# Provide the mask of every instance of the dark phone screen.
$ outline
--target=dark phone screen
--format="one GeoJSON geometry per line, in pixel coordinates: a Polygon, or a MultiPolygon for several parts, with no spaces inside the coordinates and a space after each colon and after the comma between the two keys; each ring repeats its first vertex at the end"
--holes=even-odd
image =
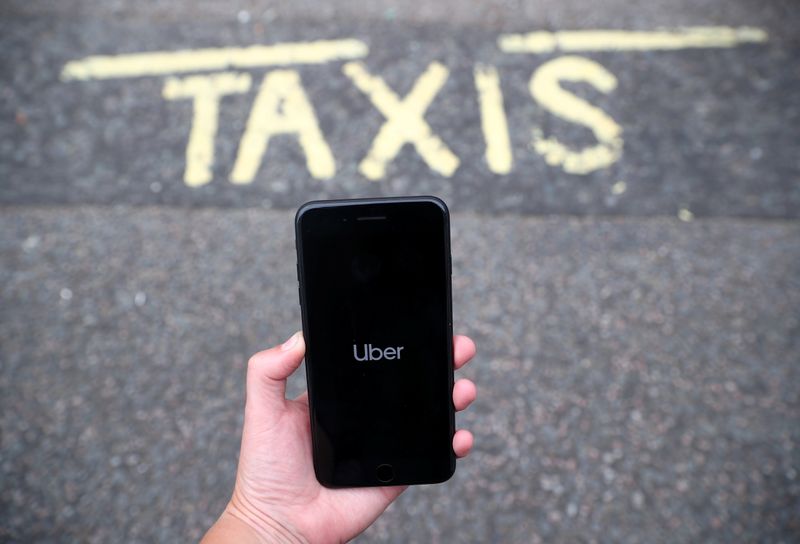
{"type": "Polygon", "coordinates": [[[427,201],[401,202],[325,207],[306,210],[299,219],[298,232],[301,237],[302,280],[308,349],[306,358],[311,398],[315,467],[321,482],[336,486],[385,484],[387,474],[376,474],[377,466],[389,464],[393,484],[442,481],[452,475],[452,347],[450,315],[449,236],[446,214],[437,202],[427,201]]]}

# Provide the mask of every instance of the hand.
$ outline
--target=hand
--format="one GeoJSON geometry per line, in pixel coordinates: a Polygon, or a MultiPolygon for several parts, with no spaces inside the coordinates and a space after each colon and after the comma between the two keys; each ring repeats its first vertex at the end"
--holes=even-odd
{"type": "MultiPolygon", "coordinates": [[[[314,476],[307,392],[292,401],[285,398],[286,379],[299,367],[305,352],[305,343],[299,331],[282,345],[253,355],[248,364],[244,426],[236,483],[233,495],[222,516],[203,539],[204,543],[223,542],[342,542],[353,538],[363,531],[405,490],[406,486],[336,489],[322,487],[314,476]]],[[[454,384],[453,401],[457,411],[465,410],[475,399],[477,392],[474,384],[466,379],[460,379],[454,384]]],[[[455,369],[463,366],[475,355],[475,345],[467,336],[455,336],[454,341],[455,369]]],[[[458,457],[465,457],[473,446],[473,435],[468,431],[458,429],[453,438],[453,450],[458,457]]]]}

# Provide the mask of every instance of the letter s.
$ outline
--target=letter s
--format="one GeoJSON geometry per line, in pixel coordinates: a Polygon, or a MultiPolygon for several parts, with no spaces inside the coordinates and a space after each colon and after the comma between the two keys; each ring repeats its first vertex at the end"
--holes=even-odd
{"type": "Polygon", "coordinates": [[[533,129],[533,146],[536,152],[543,156],[548,164],[561,167],[567,173],[584,175],[599,169],[610,166],[620,158],[623,145],[622,128],[604,111],[561,87],[560,81],[587,82],[605,94],[613,91],[617,85],[617,78],[600,64],[587,58],[578,56],[565,56],[550,61],[539,67],[530,78],[529,89],[534,99],[546,109],[555,115],[565,120],[588,127],[600,143],[594,146],[578,151],[570,149],[554,137],[546,138],[539,126],[533,129]]]}

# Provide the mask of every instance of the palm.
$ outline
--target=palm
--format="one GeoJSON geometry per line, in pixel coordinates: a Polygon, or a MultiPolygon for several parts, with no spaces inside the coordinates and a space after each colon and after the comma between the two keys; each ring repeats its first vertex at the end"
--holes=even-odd
{"type": "MultiPolygon", "coordinates": [[[[300,335],[299,341],[253,355],[249,363],[247,381],[247,400],[239,465],[234,493],[229,506],[230,513],[264,535],[276,530],[313,542],[340,542],[352,538],[368,527],[406,487],[391,487],[332,489],[322,487],[316,479],[313,468],[309,411],[306,393],[294,400],[285,399],[286,378],[297,369],[304,355],[304,344],[300,335]]],[[[456,410],[464,410],[476,397],[476,388],[469,380],[461,379],[454,384],[453,401],[456,410]]],[[[455,367],[460,368],[469,361],[476,351],[471,339],[459,335],[454,341],[455,367]]],[[[472,434],[460,429],[453,437],[453,448],[458,457],[466,456],[472,445],[472,434]]]]}
{"type": "Polygon", "coordinates": [[[363,531],[406,487],[332,489],[321,486],[314,476],[307,397],[304,393],[298,400],[286,401],[283,413],[265,428],[246,428],[242,447],[259,454],[242,460],[237,485],[241,484],[253,507],[290,525],[312,542],[340,541],[354,537],[363,531]]]}

